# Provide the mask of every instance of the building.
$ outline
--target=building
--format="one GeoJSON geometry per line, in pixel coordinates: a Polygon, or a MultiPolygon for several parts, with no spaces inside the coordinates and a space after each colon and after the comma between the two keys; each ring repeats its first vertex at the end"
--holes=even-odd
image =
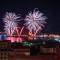
{"type": "MultiPolygon", "coordinates": [[[[31,52],[31,47],[25,47],[20,44],[22,43],[18,43],[14,42],[16,43],[12,43],[9,41],[0,41],[0,60],[20,60],[22,56],[22,59],[24,56],[24,59],[26,55],[27,57],[26,56],[27,60],[30,55],[32,56],[31,52]]],[[[60,57],[60,54],[56,52],[59,51],[60,48],[48,48],[41,46],[38,48],[40,49],[40,53],[47,54],[53,56],[57,56],[57,59],[59,55],[60,57]]],[[[38,46],[34,47],[36,49],[37,47],[38,46]]],[[[40,54],[38,52],[38,54],[36,56],[40,54]]],[[[36,50],[36,51],[37,51],[38,50],[36,50]]],[[[33,58],[34,57],[32,57],[32,58],[33,58]]]]}

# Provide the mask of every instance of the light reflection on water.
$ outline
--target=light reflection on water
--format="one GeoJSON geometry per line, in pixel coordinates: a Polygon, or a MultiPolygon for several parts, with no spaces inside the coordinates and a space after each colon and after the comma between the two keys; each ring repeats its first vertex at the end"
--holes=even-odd
{"type": "Polygon", "coordinates": [[[22,42],[23,40],[23,38],[22,37],[18,37],[8,36],[5,34],[0,34],[0,40],[10,40],[12,42],[22,42]]]}
{"type": "Polygon", "coordinates": [[[22,42],[23,40],[23,38],[19,37],[7,37],[7,40],[10,40],[12,42],[22,42]]]}

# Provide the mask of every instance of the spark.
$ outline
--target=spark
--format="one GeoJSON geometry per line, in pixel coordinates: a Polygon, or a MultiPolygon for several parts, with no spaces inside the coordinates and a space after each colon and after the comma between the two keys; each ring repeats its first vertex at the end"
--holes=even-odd
{"type": "Polygon", "coordinates": [[[17,22],[18,18],[21,18],[14,13],[10,12],[6,12],[6,14],[4,18],[3,19],[3,20],[5,24],[4,28],[5,27],[4,29],[7,34],[8,35],[12,35],[14,31],[17,26],[16,20],[17,22]]]}
{"type": "Polygon", "coordinates": [[[37,30],[42,30],[42,27],[44,27],[44,25],[46,22],[44,21],[48,18],[45,16],[43,15],[45,14],[41,13],[38,9],[37,12],[35,8],[34,11],[29,13],[28,14],[25,19],[26,23],[25,24],[29,30],[30,32],[34,32],[33,31],[37,33],[39,31],[37,30]]]}

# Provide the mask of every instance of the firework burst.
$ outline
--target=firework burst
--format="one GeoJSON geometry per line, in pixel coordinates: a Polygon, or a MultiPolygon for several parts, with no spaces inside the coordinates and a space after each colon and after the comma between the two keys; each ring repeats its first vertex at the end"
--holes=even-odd
{"type": "Polygon", "coordinates": [[[3,20],[5,24],[5,29],[4,29],[7,34],[8,35],[12,35],[14,31],[17,26],[16,20],[17,22],[18,18],[21,18],[19,17],[14,13],[8,12],[6,12],[6,14],[4,18],[3,19],[5,20],[3,20]]]}
{"type": "Polygon", "coordinates": [[[43,27],[44,27],[45,22],[46,24],[45,19],[48,17],[44,16],[43,12],[42,14],[39,10],[34,9],[34,11],[29,13],[26,17],[25,19],[26,23],[25,24],[31,33],[32,32],[36,32],[37,34],[37,30],[41,30],[42,28],[43,27]]]}

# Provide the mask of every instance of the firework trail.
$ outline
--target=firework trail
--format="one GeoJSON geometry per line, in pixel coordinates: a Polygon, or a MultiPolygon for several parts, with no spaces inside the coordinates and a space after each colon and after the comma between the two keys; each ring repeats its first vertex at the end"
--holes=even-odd
{"type": "Polygon", "coordinates": [[[24,26],[22,28],[18,27],[16,27],[16,31],[19,37],[20,35],[21,37],[22,31],[23,33],[24,26]],[[20,29],[20,30],[19,31],[19,29],[20,29]]]}
{"type": "Polygon", "coordinates": [[[9,36],[13,34],[14,31],[17,26],[16,20],[17,22],[18,18],[21,18],[19,17],[14,13],[10,12],[6,12],[6,14],[4,18],[3,19],[5,20],[3,20],[5,24],[4,28],[5,27],[4,29],[7,34],[8,36],[9,34],[9,36]]]}
{"type": "Polygon", "coordinates": [[[43,15],[45,14],[42,13],[38,10],[34,9],[34,11],[29,13],[26,17],[25,19],[26,23],[25,24],[31,33],[32,32],[36,32],[37,34],[38,30],[42,30],[42,27],[44,27],[44,25],[46,22],[45,21],[47,17],[43,15]]]}
{"type": "Polygon", "coordinates": [[[21,35],[24,28],[24,26],[23,26],[20,32],[20,36],[21,35]]]}

